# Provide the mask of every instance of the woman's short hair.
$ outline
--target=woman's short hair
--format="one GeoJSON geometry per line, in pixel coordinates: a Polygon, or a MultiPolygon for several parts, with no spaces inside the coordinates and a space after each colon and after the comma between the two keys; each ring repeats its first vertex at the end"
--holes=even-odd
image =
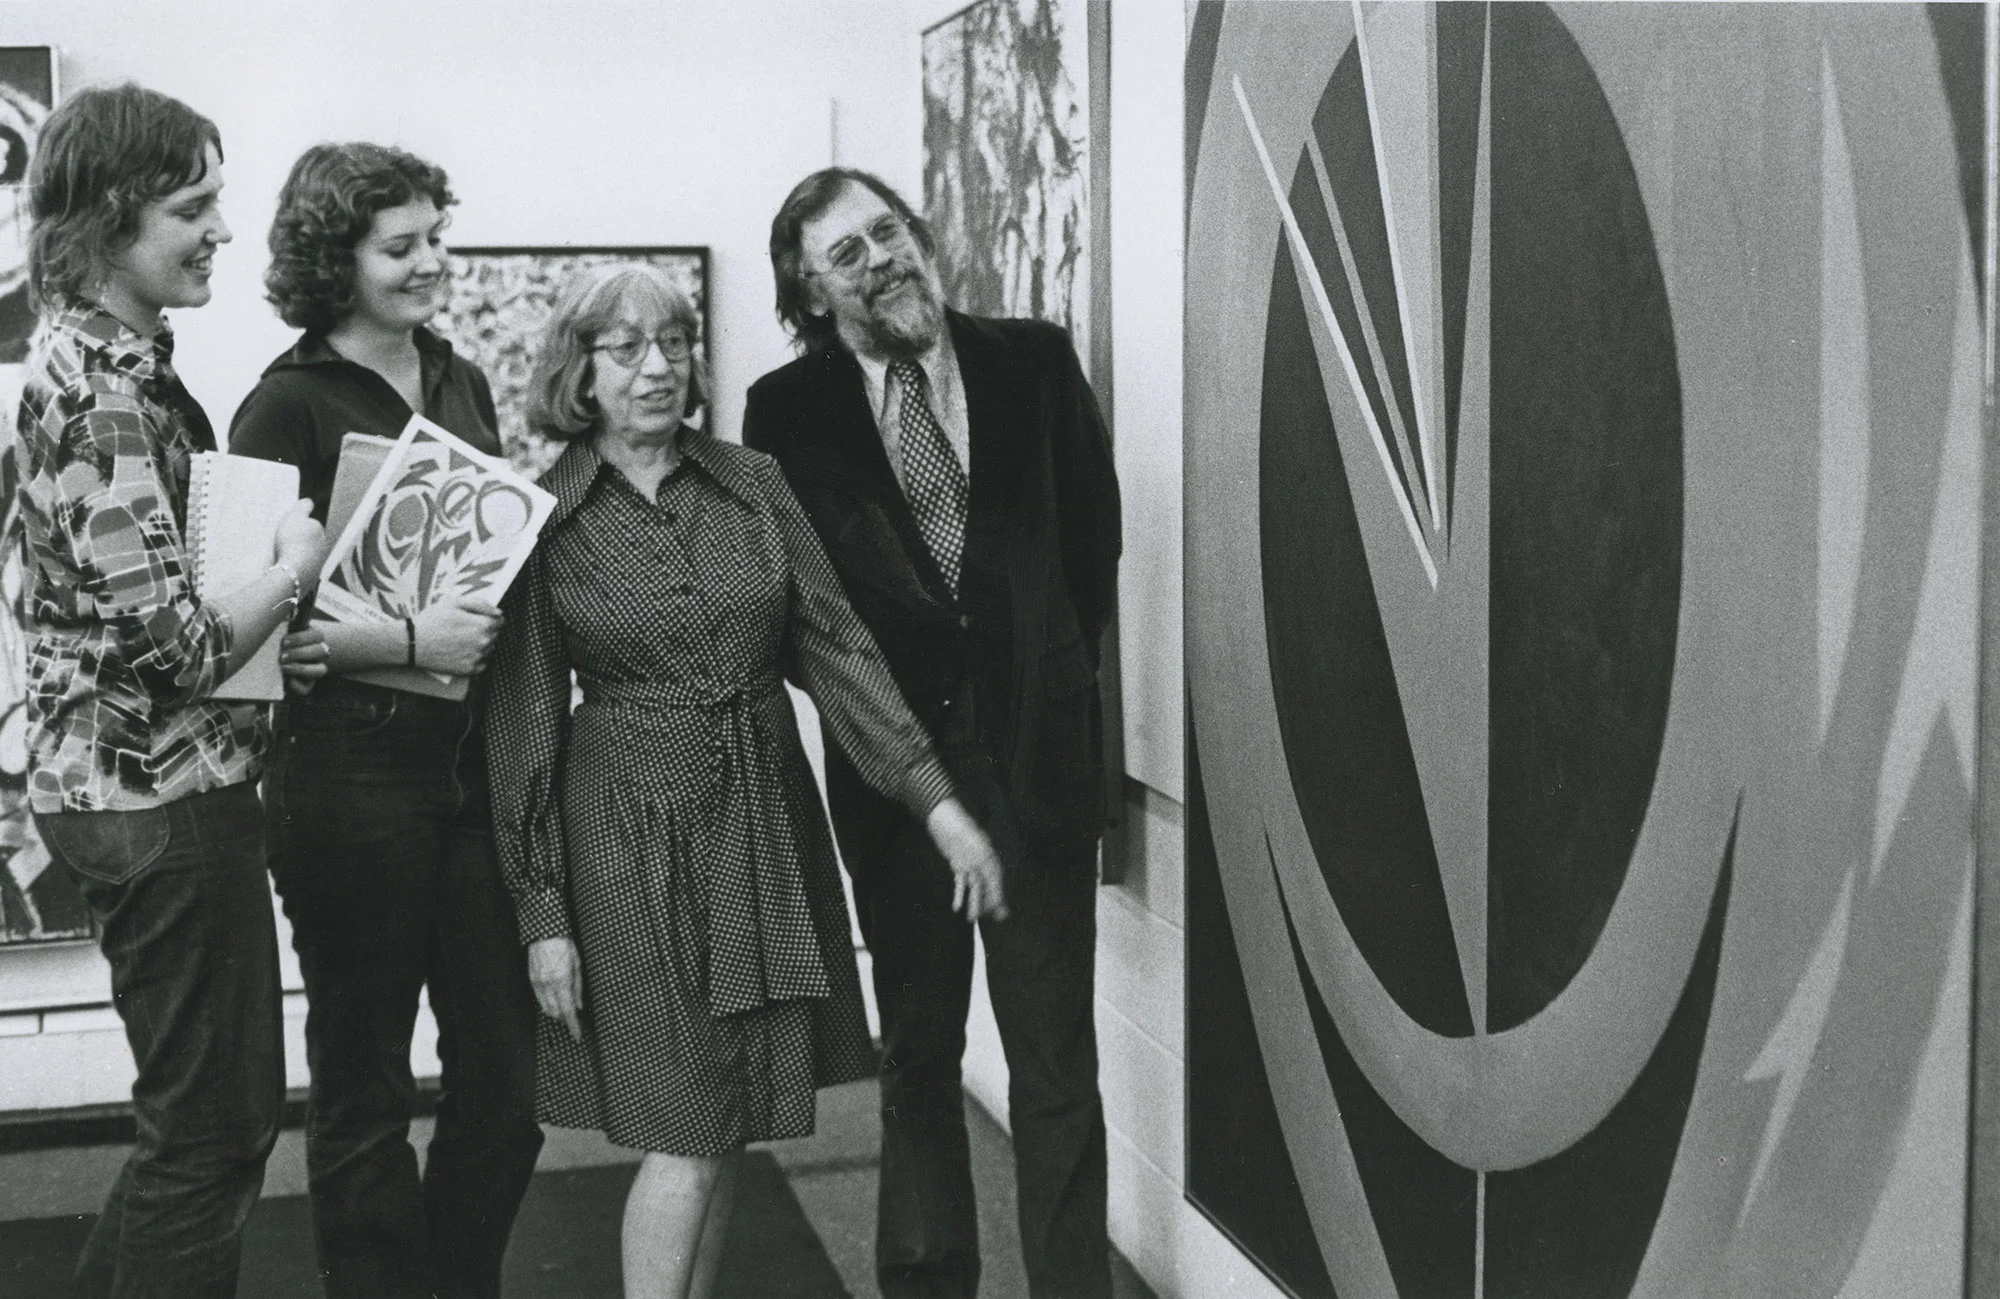
{"type": "Polygon", "coordinates": [[[831,316],[812,314],[802,251],[803,225],[826,211],[849,184],[858,185],[876,194],[901,220],[927,258],[935,254],[935,238],[929,226],[890,185],[872,173],[853,168],[829,167],[812,173],[798,183],[786,197],[772,223],[768,247],[776,286],[776,314],[801,348],[811,351],[834,342],[838,336],[831,316]]]}
{"type": "Polygon", "coordinates": [[[144,206],[205,178],[208,145],[222,152],[216,124],[175,98],[129,83],[80,90],[53,111],[41,129],[28,177],[31,224],[28,253],[30,292],[37,309],[96,293],[105,270],[105,261],[136,239],[144,206]]]}
{"type": "Polygon", "coordinates": [[[377,212],[427,198],[442,212],[456,202],[443,169],[400,148],[364,142],[318,144],[299,156],[281,189],[268,240],[272,260],[265,277],[268,298],[286,324],[309,331],[326,332],[352,311],[355,304],[355,249],[367,236],[377,212]]]}
{"type": "Polygon", "coordinates": [[[569,440],[594,430],[600,417],[596,402],[586,395],[594,374],[595,354],[590,350],[602,333],[617,323],[627,307],[652,318],[653,327],[680,326],[694,345],[685,414],[692,416],[708,402],[708,375],[701,347],[701,318],[693,301],[662,269],[644,262],[619,262],[580,269],[561,287],[553,313],[539,338],[529,392],[528,425],[550,439],[569,440]]]}

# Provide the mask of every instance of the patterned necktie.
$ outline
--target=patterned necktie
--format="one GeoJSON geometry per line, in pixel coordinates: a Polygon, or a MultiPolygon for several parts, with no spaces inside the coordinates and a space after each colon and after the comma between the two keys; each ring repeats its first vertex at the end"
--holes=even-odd
{"type": "Polygon", "coordinates": [[[966,474],[930,406],[926,374],[916,362],[899,359],[888,366],[888,375],[900,385],[900,446],[905,492],[927,546],[954,595],[958,591],[969,492],[966,474]]]}

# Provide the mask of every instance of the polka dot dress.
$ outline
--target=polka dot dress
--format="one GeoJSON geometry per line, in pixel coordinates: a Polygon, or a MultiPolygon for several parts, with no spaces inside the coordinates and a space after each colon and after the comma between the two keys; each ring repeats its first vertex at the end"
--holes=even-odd
{"type": "Polygon", "coordinates": [[[837,862],[778,668],[783,662],[813,695],[835,739],[873,784],[923,816],[951,787],[774,464],[760,454],[687,432],[682,463],[649,501],[584,444],[571,446],[543,480],[559,501],[539,548],[507,600],[508,619],[494,663],[487,724],[498,846],[524,940],[572,936],[584,962],[584,1042],[545,1016],[537,1039],[538,1115],[545,1123],[599,1129],[620,1145],[693,1157],[814,1130],[814,1089],[874,1072],[837,862]],[[569,713],[571,669],[583,686],[583,704],[569,713]]]}

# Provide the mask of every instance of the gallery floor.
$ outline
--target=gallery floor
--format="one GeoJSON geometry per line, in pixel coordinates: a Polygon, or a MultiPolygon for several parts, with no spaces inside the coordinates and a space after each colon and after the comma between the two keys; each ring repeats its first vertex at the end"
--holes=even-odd
{"type": "MultiPolygon", "coordinates": [[[[841,1295],[875,1299],[871,1259],[879,1129],[872,1081],[822,1092],[818,1136],[772,1146],[746,1170],[745,1242],[732,1240],[721,1288],[724,1295],[825,1299],[841,1295]]],[[[634,1156],[591,1134],[552,1129],[508,1258],[508,1293],[530,1299],[543,1295],[577,1299],[617,1296],[616,1217],[634,1156]]],[[[109,1144],[26,1149],[0,1156],[0,1290],[19,1299],[57,1299],[66,1292],[59,1269],[73,1249],[127,1148],[109,1144]]],[[[245,1299],[310,1299],[319,1292],[311,1267],[302,1136],[295,1127],[284,1132],[267,1168],[265,1199],[246,1236],[245,1299]]],[[[1010,1299],[1028,1294],[1019,1257],[1008,1141],[1003,1131],[976,1106],[968,1106],[985,1272],[980,1293],[988,1299],[1010,1299]]],[[[1118,1299],[1152,1299],[1122,1260],[1113,1259],[1118,1299]]],[[[420,1151],[428,1136],[429,1120],[423,1119],[412,1134],[420,1151]]]]}

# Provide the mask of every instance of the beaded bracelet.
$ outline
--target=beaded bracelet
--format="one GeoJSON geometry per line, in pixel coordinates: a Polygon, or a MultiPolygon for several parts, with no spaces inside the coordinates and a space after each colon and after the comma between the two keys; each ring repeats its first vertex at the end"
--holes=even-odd
{"type": "Polygon", "coordinates": [[[288,608],[292,613],[296,613],[302,601],[303,590],[300,577],[296,569],[286,561],[274,560],[270,567],[283,573],[289,581],[291,589],[290,597],[274,607],[274,611],[279,608],[288,608]]]}

